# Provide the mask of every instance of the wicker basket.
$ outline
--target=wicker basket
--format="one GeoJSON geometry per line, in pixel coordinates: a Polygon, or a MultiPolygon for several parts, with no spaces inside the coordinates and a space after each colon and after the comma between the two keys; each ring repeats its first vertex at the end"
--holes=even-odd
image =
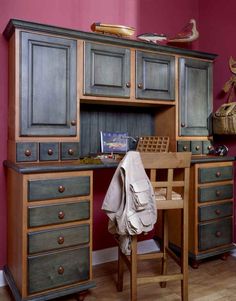
{"type": "Polygon", "coordinates": [[[223,104],[213,115],[213,130],[214,134],[229,135],[231,135],[236,134],[236,102],[230,102],[232,103],[223,104]]]}

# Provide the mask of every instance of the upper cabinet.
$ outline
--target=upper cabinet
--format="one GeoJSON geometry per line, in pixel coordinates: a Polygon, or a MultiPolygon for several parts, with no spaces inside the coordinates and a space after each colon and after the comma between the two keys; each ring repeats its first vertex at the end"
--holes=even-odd
{"type": "Polygon", "coordinates": [[[86,42],[84,50],[84,94],[87,95],[103,96],[114,97],[121,97],[128,98],[130,95],[130,50],[126,48],[117,47],[98,44],[86,42]]]}
{"type": "Polygon", "coordinates": [[[185,58],[180,58],[179,63],[179,99],[180,103],[179,108],[179,132],[180,136],[207,136],[211,135],[211,124],[212,102],[212,63],[207,61],[203,61],[195,59],[185,58]]]}
{"type": "Polygon", "coordinates": [[[77,130],[77,77],[76,70],[77,44],[76,40],[40,34],[25,32],[20,32],[20,77],[20,96],[19,103],[20,109],[19,116],[20,122],[19,127],[20,136],[76,136],[77,130]]]}
{"type": "Polygon", "coordinates": [[[175,100],[175,56],[170,56],[152,53],[141,51],[137,51],[136,54],[136,98],[145,99],[171,100],[175,100]]]}

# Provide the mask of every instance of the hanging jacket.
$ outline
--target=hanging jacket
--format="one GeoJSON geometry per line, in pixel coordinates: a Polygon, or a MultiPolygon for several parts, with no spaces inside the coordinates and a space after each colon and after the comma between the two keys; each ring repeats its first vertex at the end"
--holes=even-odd
{"type": "Polygon", "coordinates": [[[144,232],[148,232],[152,230],[156,222],[157,216],[155,197],[151,183],[144,169],[139,152],[133,151],[129,151],[118,166],[112,179],[103,202],[102,209],[105,211],[109,218],[108,231],[113,234],[119,234],[120,246],[123,253],[130,254],[129,243],[130,239],[130,235],[136,235],[144,232]]]}

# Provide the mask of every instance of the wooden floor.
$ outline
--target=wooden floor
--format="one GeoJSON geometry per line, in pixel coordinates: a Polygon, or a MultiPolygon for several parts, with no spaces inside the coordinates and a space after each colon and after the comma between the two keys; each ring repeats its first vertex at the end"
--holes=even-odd
{"type": "MultiPolygon", "coordinates": [[[[189,266],[189,301],[236,301],[236,257],[230,255],[226,261],[216,259],[205,262],[200,265],[198,269],[193,269],[189,266]]],[[[124,292],[117,292],[115,284],[116,278],[116,263],[114,262],[94,267],[94,280],[96,281],[97,287],[90,290],[84,301],[124,301],[129,300],[129,283],[128,272],[125,273],[124,292]]],[[[152,284],[140,286],[138,292],[138,300],[147,301],[175,301],[180,300],[180,286],[179,282],[169,282],[166,288],[162,288],[157,284],[152,284]]],[[[159,268],[159,264],[153,265],[153,261],[141,262],[139,266],[140,272],[145,274],[150,273],[154,274],[159,268]]],[[[7,286],[0,288],[0,301],[14,301],[7,286]]],[[[71,297],[60,298],[56,301],[72,301],[76,300],[74,296],[69,296],[71,297]]],[[[174,272],[177,268],[174,262],[170,262],[168,271],[174,272]]]]}

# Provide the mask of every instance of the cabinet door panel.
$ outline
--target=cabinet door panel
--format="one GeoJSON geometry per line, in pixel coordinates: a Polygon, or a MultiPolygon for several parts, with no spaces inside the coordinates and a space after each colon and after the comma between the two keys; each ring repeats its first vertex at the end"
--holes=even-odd
{"type": "Polygon", "coordinates": [[[173,100],[175,99],[174,76],[175,78],[175,58],[170,56],[155,54],[140,51],[136,51],[136,66],[137,70],[136,79],[136,98],[156,99],[173,100]]]}
{"type": "Polygon", "coordinates": [[[85,43],[85,73],[84,84],[85,82],[84,91],[84,95],[90,95],[122,97],[129,97],[130,93],[130,51],[129,49],[111,46],[108,46],[91,43],[85,43]]]}
{"type": "Polygon", "coordinates": [[[76,131],[75,121],[77,116],[76,107],[76,41],[72,40],[22,32],[21,37],[21,95],[20,136],[76,136],[76,131]]]}
{"type": "Polygon", "coordinates": [[[207,136],[211,134],[211,123],[212,101],[212,63],[195,60],[191,59],[181,58],[179,62],[180,68],[180,124],[179,131],[181,136],[207,136]]]}

